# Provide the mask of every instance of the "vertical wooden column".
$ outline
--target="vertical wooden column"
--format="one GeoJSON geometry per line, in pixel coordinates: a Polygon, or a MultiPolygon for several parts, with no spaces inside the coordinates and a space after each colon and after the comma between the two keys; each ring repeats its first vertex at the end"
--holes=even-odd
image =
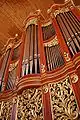
{"type": "MultiPolygon", "coordinates": [[[[79,108],[80,110],[80,69],[78,69],[80,68],[76,69],[77,66],[75,66],[75,73],[71,75],[72,85],[72,86],[74,90],[74,91],[77,101],[79,108]]],[[[80,10],[75,6],[71,7],[70,9],[75,16],[76,16],[79,21],[80,21],[80,10]]],[[[73,62],[73,64],[74,64],[74,63],[73,62]]]]}
{"type": "Polygon", "coordinates": [[[76,16],[79,21],[80,21],[80,10],[75,6],[71,7],[70,9],[75,16],[76,16]]]}
{"type": "Polygon", "coordinates": [[[0,70],[2,65],[3,60],[3,56],[1,56],[0,61],[0,70]]]}
{"type": "Polygon", "coordinates": [[[17,79],[19,79],[21,75],[22,67],[23,56],[24,52],[24,48],[25,36],[25,30],[22,34],[21,40],[20,51],[19,61],[18,65],[17,74],[17,79]]]}
{"type": "Polygon", "coordinates": [[[5,91],[6,90],[6,86],[8,77],[8,74],[9,66],[11,62],[13,52],[13,48],[14,46],[15,45],[11,44],[11,49],[10,53],[7,64],[4,77],[4,83],[2,83],[2,91],[5,91]]]}
{"type": "Polygon", "coordinates": [[[48,85],[44,85],[43,88],[43,100],[44,108],[43,106],[44,110],[44,120],[52,120],[52,113],[51,108],[50,95],[48,85]]]}
{"type": "Polygon", "coordinates": [[[10,120],[16,120],[16,116],[17,106],[17,97],[14,97],[13,99],[13,103],[12,107],[11,116],[10,120]]]}
{"type": "MultiPolygon", "coordinates": [[[[46,68],[46,63],[44,50],[43,40],[42,31],[41,24],[39,20],[38,22],[38,37],[39,43],[38,41],[39,44],[38,45],[40,56],[40,63],[42,69],[43,64],[46,68]]],[[[46,69],[45,70],[46,72],[46,69]]]]}
{"type": "Polygon", "coordinates": [[[53,25],[55,29],[57,38],[59,43],[60,44],[62,53],[65,59],[65,62],[70,60],[71,56],[70,57],[69,51],[65,42],[59,28],[56,20],[54,16],[52,18],[53,25]]]}
{"type": "Polygon", "coordinates": [[[80,75],[79,77],[77,71],[74,71],[76,72],[70,75],[70,76],[72,84],[73,89],[76,97],[79,108],[80,111],[80,75]]]}
{"type": "MultiPolygon", "coordinates": [[[[41,82],[43,79],[44,74],[46,74],[46,63],[44,49],[43,41],[42,30],[40,21],[38,21],[38,39],[39,43],[38,41],[39,44],[38,49],[39,47],[40,59],[40,63],[41,69],[40,67],[41,75],[41,82]]],[[[44,120],[52,120],[51,109],[50,100],[50,96],[48,90],[47,92],[43,92],[43,104],[44,108],[43,106],[44,110],[43,108],[44,116],[44,120]]],[[[44,87],[44,86],[43,85],[43,87],[44,87]]]]}

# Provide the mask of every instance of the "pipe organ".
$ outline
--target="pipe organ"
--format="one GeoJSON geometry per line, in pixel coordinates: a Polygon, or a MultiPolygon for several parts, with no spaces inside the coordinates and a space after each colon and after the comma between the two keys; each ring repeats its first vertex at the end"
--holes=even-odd
{"type": "Polygon", "coordinates": [[[71,55],[72,56],[73,56],[79,52],[80,50],[80,24],[78,18],[77,20],[75,15],[74,17],[74,14],[70,11],[62,13],[61,13],[56,16],[56,19],[61,31],[65,41],[70,51],[71,55]]]}
{"type": "Polygon", "coordinates": [[[48,40],[47,41],[49,40],[49,42],[44,42],[44,49],[46,61],[47,70],[50,71],[59,67],[63,65],[64,65],[64,59],[62,53],[60,49],[60,46],[58,42],[55,30],[53,24],[49,23],[48,24],[43,27],[42,26],[43,39],[44,41],[48,40]]]}
{"type": "Polygon", "coordinates": [[[5,55],[4,53],[3,58],[2,65],[0,71],[0,92],[1,90],[3,85],[5,72],[7,64],[8,58],[10,54],[11,49],[7,49],[9,50],[5,51],[5,55]]]}
{"type": "Polygon", "coordinates": [[[24,49],[23,61],[22,70],[22,76],[29,74],[35,74],[40,73],[40,56],[38,48],[38,25],[34,24],[30,24],[28,27],[27,25],[26,32],[25,46],[24,49]]]}
{"type": "Polygon", "coordinates": [[[17,47],[13,49],[13,51],[11,61],[9,67],[9,71],[7,81],[6,89],[12,89],[14,87],[16,78],[17,76],[17,74],[16,74],[19,60],[19,58],[20,54],[19,56],[20,52],[19,54],[20,45],[17,45],[19,46],[15,46],[17,47]]]}
{"type": "Polygon", "coordinates": [[[63,120],[79,120],[80,118],[80,11],[79,7],[75,6],[74,5],[72,1],[73,0],[69,0],[71,1],[68,1],[63,4],[53,4],[47,12],[49,16],[49,20],[45,21],[43,16],[40,10],[38,10],[34,13],[32,13],[28,16],[24,22],[24,27],[21,39],[18,38],[18,36],[9,39],[2,52],[4,52],[3,53],[0,59],[0,120],[63,120]]]}

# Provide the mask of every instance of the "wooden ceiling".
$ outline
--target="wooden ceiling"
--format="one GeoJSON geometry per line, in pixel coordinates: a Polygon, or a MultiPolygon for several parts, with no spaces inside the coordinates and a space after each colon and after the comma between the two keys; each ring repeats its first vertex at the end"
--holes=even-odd
{"type": "MultiPolygon", "coordinates": [[[[40,9],[42,10],[42,13],[46,19],[48,18],[47,11],[47,10],[52,4],[56,3],[60,3],[60,4],[64,3],[64,0],[0,0],[0,53],[1,55],[1,50],[4,46],[9,38],[14,37],[16,33],[17,34],[18,34],[20,38],[23,28],[23,22],[29,14],[31,12],[35,12],[35,10],[40,9]]],[[[80,5],[80,0],[74,0],[74,2],[76,5],[80,5]]]]}

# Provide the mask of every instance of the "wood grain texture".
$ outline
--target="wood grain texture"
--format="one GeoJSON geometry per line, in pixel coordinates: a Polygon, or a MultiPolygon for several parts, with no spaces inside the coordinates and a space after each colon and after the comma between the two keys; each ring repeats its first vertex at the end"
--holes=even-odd
{"type": "MultiPolygon", "coordinates": [[[[23,22],[27,17],[30,13],[30,12],[34,12],[35,10],[40,9],[42,10],[42,13],[46,20],[47,19],[48,19],[49,16],[47,14],[47,10],[52,4],[57,3],[61,4],[64,3],[64,0],[0,0],[0,53],[1,55],[1,50],[4,46],[10,37],[14,37],[16,33],[20,36],[19,37],[20,39],[23,29],[23,22]]],[[[76,5],[80,5],[80,1],[78,0],[74,0],[74,2],[76,5]]]]}

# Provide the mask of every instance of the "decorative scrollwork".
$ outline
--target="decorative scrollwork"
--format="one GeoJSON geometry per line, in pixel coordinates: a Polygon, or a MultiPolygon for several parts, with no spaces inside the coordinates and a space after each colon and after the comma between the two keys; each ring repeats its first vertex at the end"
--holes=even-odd
{"type": "Polygon", "coordinates": [[[66,80],[57,83],[53,83],[49,84],[50,88],[51,99],[52,109],[54,120],[78,120],[78,113],[79,113],[77,105],[74,94],[72,90],[69,78],[64,79],[66,80]]]}
{"type": "Polygon", "coordinates": [[[48,46],[49,47],[53,46],[58,45],[59,41],[58,43],[58,40],[56,35],[55,38],[50,41],[46,43],[44,43],[44,46],[48,46]]]}
{"type": "Polygon", "coordinates": [[[74,73],[71,75],[71,77],[72,83],[76,83],[78,80],[78,75],[74,73]]]}
{"type": "Polygon", "coordinates": [[[70,61],[69,53],[65,52],[64,53],[65,60],[68,61],[66,62],[70,61]]]}
{"type": "MultiPolygon", "coordinates": [[[[37,18],[32,18],[34,19],[30,19],[27,23],[25,28],[26,28],[31,24],[37,24],[37,18]]],[[[32,13],[31,12],[31,14],[32,14],[32,13]]]]}
{"type": "Polygon", "coordinates": [[[37,88],[33,88],[25,90],[24,90],[21,95],[19,95],[18,109],[17,120],[43,120],[42,107],[42,92],[40,88],[36,89],[37,88]]]}
{"type": "Polygon", "coordinates": [[[11,70],[15,69],[16,65],[17,66],[19,61],[15,61],[17,62],[10,64],[9,71],[13,71],[11,70]]]}
{"type": "Polygon", "coordinates": [[[54,13],[55,18],[57,16],[55,15],[62,13],[70,11],[69,10],[69,8],[62,8],[58,10],[57,9],[54,13]]]}
{"type": "Polygon", "coordinates": [[[48,91],[48,85],[44,85],[43,88],[43,93],[47,93],[48,91]]]}
{"type": "Polygon", "coordinates": [[[45,69],[45,65],[41,64],[41,71],[43,74],[46,70],[45,69]]]}
{"type": "Polygon", "coordinates": [[[1,117],[0,115],[1,120],[11,120],[11,116],[12,106],[12,100],[8,100],[10,101],[6,101],[2,102],[1,109],[1,117]]]}

